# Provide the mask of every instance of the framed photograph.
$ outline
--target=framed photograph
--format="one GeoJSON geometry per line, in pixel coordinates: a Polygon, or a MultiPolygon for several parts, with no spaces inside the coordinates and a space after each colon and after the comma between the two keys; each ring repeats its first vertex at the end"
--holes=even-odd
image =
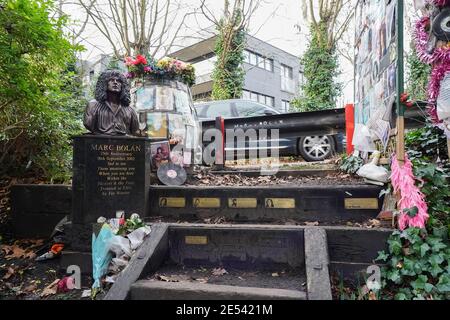
{"type": "Polygon", "coordinates": [[[167,163],[170,161],[170,146],[168,141],[163,141],[159,142],[151,143],[151,167],[152,171],[156,171],[162,164],[167,163]]]}
{"type": "Polygon", "coordinates": [[[168,137],[167,123],[167,119],[166,114],[162,113],[147,113],[147,133],[148,137],[152,138],[156,138],[167,139],[168,137]]]}

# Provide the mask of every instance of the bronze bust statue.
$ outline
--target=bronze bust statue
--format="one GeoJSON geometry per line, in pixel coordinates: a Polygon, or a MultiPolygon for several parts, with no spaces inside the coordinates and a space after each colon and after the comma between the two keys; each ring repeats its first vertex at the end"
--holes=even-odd
{"type": "Polygon", "coordinates": [[[130,89],[128,81],[123,74],[116,70],[109,70],[102,73],[99,77],[96,85],[95,94],[95,100],[90,101],[86,108],[84,116],[84,125],[92,134],[113,135],[137,135],[139,128],[139,124],[137,115],[135,111],[130,105],[130,89]]]}

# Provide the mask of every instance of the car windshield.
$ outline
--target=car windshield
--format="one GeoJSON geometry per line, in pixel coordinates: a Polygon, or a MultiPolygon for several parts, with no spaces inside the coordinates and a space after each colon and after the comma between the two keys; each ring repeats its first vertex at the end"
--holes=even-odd
{"type": "Polygon", "coordinates": [[[198,107],[197,106],[198,115],[203,118],[214,119],[219,116],[221,116],[225,118],[229,118],[234,116],[233,114],[231,102],[213,102],[213,103],[202,105],[198,107]]]}
{"type": "Polygon", "coordinates": [[[240,117],[244,117],[261,116],[268,114],[275,114],[275,112],[269,108],[263,105],[257,104],[253,102],[247,101],[237,101],[235,103],[237,111],[240,117]]]}

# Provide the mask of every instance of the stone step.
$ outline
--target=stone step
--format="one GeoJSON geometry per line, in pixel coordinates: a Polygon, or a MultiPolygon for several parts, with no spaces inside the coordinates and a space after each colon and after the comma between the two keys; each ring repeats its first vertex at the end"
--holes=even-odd
{"type": "Polygon", "coordinates": [[[149,216],[163,217],[180,220],[191,221],[200,220],[208,218],[223,217],[228,221],[245,222],[275,222],[284,219],[292,219],[298,221],[316,221],[323,223],[344,224],[348,221],[357,222],[364,222],[370,219],[375,219],[381,211],[383,201],[383,197],[379,197],[382,187],[366,185],[324,185],[322,186],[269,186],[259,187],[255,186],[239,187],[203,187],[193,186],[179,187],[151,186],[149,200],[149,216]]]}
{"type": "Polygon", "coordinates": [[[306,300],[307,296],[305,292],[293,290],[266,288],[260,288],[236,286],[207,284],[186,282],[166,282],[146,280],[139,280],[131,286],[131,299],[134,300],[306,300]]]}

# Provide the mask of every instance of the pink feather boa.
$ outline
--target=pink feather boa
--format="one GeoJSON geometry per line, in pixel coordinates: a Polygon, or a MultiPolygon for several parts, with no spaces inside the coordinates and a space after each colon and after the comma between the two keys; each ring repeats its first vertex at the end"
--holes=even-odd
{"type": "Polygon", "coordinates": [[[399,228],[402,231],[409,227],[425,228],[426,223],[429,217],[428,212],[428,207],[425,201],[425,196],[416,185],[411,162],[405,154],[405,163],[402,168],[398,162],[396,155],[394,153],[391,166],[392,173],[391,174],[391,180],[395,193],[400,193],[400,199],[398,202],[399,209],[401,212],[398,220],[399,228]],[[404,213],[404,209],[410,209],[415,207],[418,207],[418,214],[412,218],[408,214],[404,213]]]}

